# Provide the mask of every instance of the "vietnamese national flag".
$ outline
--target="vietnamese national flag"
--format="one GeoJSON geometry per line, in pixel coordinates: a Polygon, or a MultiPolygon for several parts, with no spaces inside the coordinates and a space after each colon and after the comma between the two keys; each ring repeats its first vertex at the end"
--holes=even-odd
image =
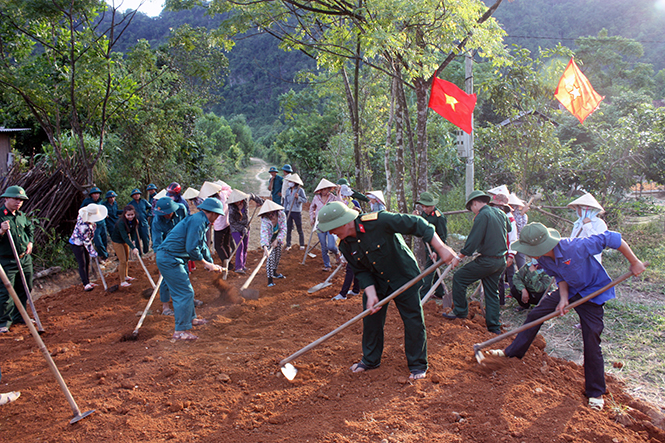
{"type": "Polygon", "coordinates": [[[570,111],[581,123],[592,113],[593,113],[603,99],[593,88],[590,83],[571,58],[559,82],[554,95],[566,109],[570,111]]]}
{"type": "Polygon", "coordinates": [[[476,102],[476,94],[468,94],[452,83],[435,77],[433,80],[431,94],[428,106],[440,115],[467,133],[471,133],[473,129],[472,117],[476,102]]]}

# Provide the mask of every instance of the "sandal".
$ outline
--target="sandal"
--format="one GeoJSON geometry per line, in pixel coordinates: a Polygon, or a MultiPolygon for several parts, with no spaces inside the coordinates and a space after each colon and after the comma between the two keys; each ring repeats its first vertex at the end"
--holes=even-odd
{"type": "Polygon", "coordinates": [[[14,401],[20,397],[21,393],[17,391],[13,391],[11,392],[5,393],[1,393],[0,396],[0,405],[8,404],[9,403],[14,401]]]}
{"type": "Polygon", "coordinates": [[[168,316],[172,316],[174,315],[174,311],[171,309],[167,308],[162,311],[162,315],[168,316]]]}
{"type": "Polygon", "coordinates": [[[125,281],[131,282],[132,281],[136,280],[136,278],[128,276],[126,278],[125,276],[125,281]]]}
{"type": "Polygon", "coordinates": [[[415,369],[417,370],[412,370],[410,376],[409,375],[409,380],[413,381],[422,379],[426,378],[426,372],[425,370],[421,370],[415,369]]]}
{"type": "Polygon", "coordinates": [[[94,289],[93,285],[89,283],[90,284],[85,285],[84,287],[84,291],[88,292],[93,290],[94,289]]]}
{"type": "Polygon", "coordinates": [[[590,408],[597,411],[601,411],[603,409],[604,405],[604,401],[602,397],[596,397],[598,398],[590,397],[588,401],[588,404],[590,408]]]}
{"type": "Polygon", "coordinates": [[[197,340],[198,338],[197,336],[187,331],[177,331],[173,334],[172,339],[175,340],[181,340],[188,341],[197,340]]]}
{"type": "Polygon", "coordinates": [[[492,349],[487,351],[486,350],[487,355],[498,357],[506,357],[504,351],[500,349],[492,349]]]}
{"type": "Polygon", "coordinates": [[[367,365],[362,361],[359,362],[351,366],[350,369],[353,373],[358,373],[367,371],[378,368],[379,367],[378,365],[373,367],[367,365]]]}
{"type": "Polygon", "coordinates": [[[196,318],[192,320],[192,325],[194,326],[198,326],[207,324],[209,321],[205,319],[200,318],[196,318]]]}

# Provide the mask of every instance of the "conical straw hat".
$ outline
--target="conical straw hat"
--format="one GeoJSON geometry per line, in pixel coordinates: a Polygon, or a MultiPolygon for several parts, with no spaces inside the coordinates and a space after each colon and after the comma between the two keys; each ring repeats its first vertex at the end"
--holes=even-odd
{"type": "Polygon", "coordinates": [[[271,200],[266,200],[262,206],[258,214],[260,216],[267,213],[279,210],[283,210],[285,208],[284,207],[276,203],[271,200]]]}
{"type": "Polygon", "coordinates": [[[508,189],[506,185],[505,184],[491,189],[486,192],[491,195],[500,194],[508,195],[510,194],[508,189]]]}
{"type": "Polygon", "coordinates": [[[325,178],[323,178],[319,183],[314,191],[315,193],[323,189],[330,188],[335,188],[338,186],[325,178]]]}
{"type": "Polygon", "coordinates": [[[517,206],[525,206],[525,203],[513,193],[510,193],[509,196],[508,204],[514,207],[517,206]]]}
{"type": "Polygon", "coordinates": [[[374,190],[376,191],[371,191],[366,194],[369,198],[370,197],[377,199],[381,204],[385,205],[385,201],[383,193],[381,190],[374,190]]]}
{"type": "Polygon", "coordinates": [[[573,201],[566,206],[572,209],[575,209],[575,206],[586,206],[598,209],[602,212],[601,213],[605,212],[603,208],[593,196],[589,193],[585,193],[584,195],[573,201]]]}
{"type": "Polygon", "coordinates": [[[222,188],[222,186],[216,183],[205,181],[202,186],[199,193],[198,197],[204,199],[209,197],[219,192],[222,188]]]}
{"type": "Polygon", "coordinates": [[[249,196],[249,195],[239,190],[235,189],[231,192],[231,193],[228,198],[227,203],[230,204],[245,200],[250,197],[249,196]]]}
{"type": "Polygon", "coordinates": [[[153,200],[158,200],[163,197],[167,196],[167,192],[166,189],[163,189],[157,193],[153,198],[153,200]]]}
{"type": "Polygon", "coordinates": [[[193,199],[199,196],[199,191],[194,189],[190,187],[188,187],[186,191],[182,194],[182,197],[187,200],[192,199],[193,199]]]}
{"type": "Polygon", "coordinates": [[[303,183],[301,179],[297,173],[293,173],[284,178],[284,180],[290,181],[295,183],[301,186],[303,186],[303,183]]]}

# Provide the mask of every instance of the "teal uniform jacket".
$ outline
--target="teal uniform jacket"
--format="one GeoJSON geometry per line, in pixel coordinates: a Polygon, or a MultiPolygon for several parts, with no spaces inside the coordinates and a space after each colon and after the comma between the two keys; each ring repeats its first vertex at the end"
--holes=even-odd
{"type": "Polygon", "coordinates": [[[448,233],[447,228],[447,220],[445,216],[435,207],[430,215],[428,215],[422,210],[420,215],[427,221],[434,226],[437,234],[444,243],[447,243],[447,237],[448,233]]]}
{"type": "Polygon", "coordinates": [[[157,249],[163,242],[174,227],[182,220],[186,217],[186,209],[183,204],[177,204],[178,208],[171,219],[167,219],[166,217],[159,215],[154,216],[152,223],[152,233],[153,249],[157,249]]]}
{"type": "Polygon", "coordinates": [[[159,247],[155,248],[156,252],[156,262],[165,283],[169,291],[173,304],[176,331],[185,331],[192,328],[192,319],[196,318],[194,303],[194,291],[190,281],[187,266],[188,260],[199,261],[204,259],[209,262],[213,262],[211,255],[206,242],[206,233],[210,224],[205,212],[201,211],[195,214],[188,216],[173,228],[159,247]]]}
{"type": "MultiPolygon", "coordinates": [[[[11,234],[30,290],[32,290],[32,280],[33,270],[31,254],[26,254],[28,245],[33,242],[34,226],[30,219],[22,211],[16,211],[14,215],[3,205],[0,209],[0,222],[9,221],[10,231],[4,235],[0,235],[0,262],[15,292],[25,308],[27,301],[27,294],[21,279],[17,263],[7,236],[11,234]]],[[[14,323],[23,323],[22,317],[5,286],[0,283],[0,327],[9,327],[14,323]]]]}
{"type": "Polygon", "coordinates": [[[357,237],[348,237],[340,242],[340,249],[359,281],[362,288],[375,285],[378,294],[383,294],[387,295],[420,274],[420,269],[412,252],[405,243],[402,234],[419,236],[429,243],[434,235],[435,231],[434,227],[422,218],[417,216],[381,211],[360,216],[355,221],[356,233],[357,237]]]}
{"type": "Polygon", "coordinates": [[[111,236],[121,213],[118,209],[117,201],[112,202],[114,203],[109,205],[108,200],[102,203],[107,209],[108,214],[105,220],[107,230],[111,236]]]}
{"type": "Polygon", "coordinates": [[[150,204],[144,199],[139,199],[138,202],[133,199],[127,204],[134,206],[136,210],[136,217],[139,221],[141,225],[146,224],[148,217],[152,216],[152,209],[150,204]]]}
{"type": "MultiPolygon", "coordinates": [[[[340,242],[340,249],[363,288],[374,285],[379,299],[384,298],[421,273],[413,254],[404,241],[402,234],[422,237],[425,241],[430,242],[435,232],[435,228],[421,217],[381,211],[363,215],[355,220],[356,237],[348,237],[340,242]]],[[[393,299],[404,324],[404,350],[410,371],[426,371],[428,367],[427,354],[427,343],[424,317],[418,294],[422,280],[393,299]]],[[[363,335],[362,342],[363,356],[362,363],[371,368],[377,368],[381,362],[384,339],[383,331],[388,305],[386,304],[376,313],[363,318],[363,335]]],[[[363,293],[363,307],[366,307],[367,297],[363,293]]]]}

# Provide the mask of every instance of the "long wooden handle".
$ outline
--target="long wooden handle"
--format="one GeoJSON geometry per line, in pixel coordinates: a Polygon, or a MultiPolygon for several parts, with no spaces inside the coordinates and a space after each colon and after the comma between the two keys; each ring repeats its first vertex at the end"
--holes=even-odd
{"type": "Polygon", "coordinates": [[[452,269],[452,265],[448,265],[442,274],[438,268],[437,269],[439,276],[435,283],[431,287],[425,296],[421,301],[421,306],[425,304],[435,291],[438,286],[443,284],[444,279],[452,269]]]}
{"type": "Polygon", "coordinates": [[[36,323],[38,327],[39,332],[44,332],[44,329],[37,313],[32,297],[30,289],[27,282],[14,241],[10,231],[7,231],[7,236],[13,252],[19,271],[25,291],[27,300],[33,314],[36,323]]]}
{"type": "Polygon", "coordinates": [[[358,321],[370,314],[375,309],[383,306],[418,282],[424,277],[432,273],[445,262],[441,259],[435,263],[420,274],[377,303],[372,309],[367,309],[342,325],[296,352],[290,356],[282,360],[279,364],[283,366],[298,357],[309,351],[358,321]]]}
{"type": "MultiPolygon", "coordinates": [[[[548,320],[556,317],[560,315],[558,311],[555,311],[545,316],[525,324],[515,329],[497,336],[479,344],[474,345],[474,350],[476,351],[530,328],[541,324],[548,320]]],[[[568,305],[566,309],[570,310],[594,298],[627,279],[633,275],[633,273],[629,271],[596,291],[568,305]]],[[[647,266],[649,262],[645,262],[644,265],[647,266]]]]}
{"type": "Polygon", "coordinates": [[[163,280],[163,275],[162,277],[161,273],[156,286],[154,286],[153,291],[149,300],[135,329],[133,332],[133,335],[137,335],[139,330],[143,323],[147,315],[149,308],[152,304],[159,290],[159,288],[163,280]]]}
{"type": "Polygon", "coordinates": [[[103,284],[105,292],[108,288],[104,275],[103,277],[103,275],[101,267],[99,262],[98,257],[95,257],[95,261],[97,266],[97,269],[103,284]]]}
{"type": "Polygon", "coordinates": [[[337,267],[329,276],[324,282],[325,283],[327,283],[331,281],[334,276],[335,276],[342,267],[344,264],[342,261],[337,267]]]}
{"type": "Polygon", "coordinates": [[[141,265],[143,268],[150,282],[153,289],[157,287],[159,285],[156,285],[152,277],[148,271],[139,253],[137,256],[141,265]]]}
{"type": "Polygon", "coordinates": [[[267,253],[268,254],[264,254],[259,263],[252,273],[242,286],[241,285],[240,291],[247,289],[249,285],[260,269],[267,258],[271,253],[273,249],[274,248],[270,248],[267,253]]]}
{"type": "Polygon", "coordinates": [[[49,352],[31,321],[27,312],[23,306],[5,272],[3,267],[0,264],[0,277],[7,290],[11,296],[24,321],[28,327],[39,348],[47,362],[47,363],[63,392],[75,416],[80,416],[81,414],[77,405],[49,352]]]}

